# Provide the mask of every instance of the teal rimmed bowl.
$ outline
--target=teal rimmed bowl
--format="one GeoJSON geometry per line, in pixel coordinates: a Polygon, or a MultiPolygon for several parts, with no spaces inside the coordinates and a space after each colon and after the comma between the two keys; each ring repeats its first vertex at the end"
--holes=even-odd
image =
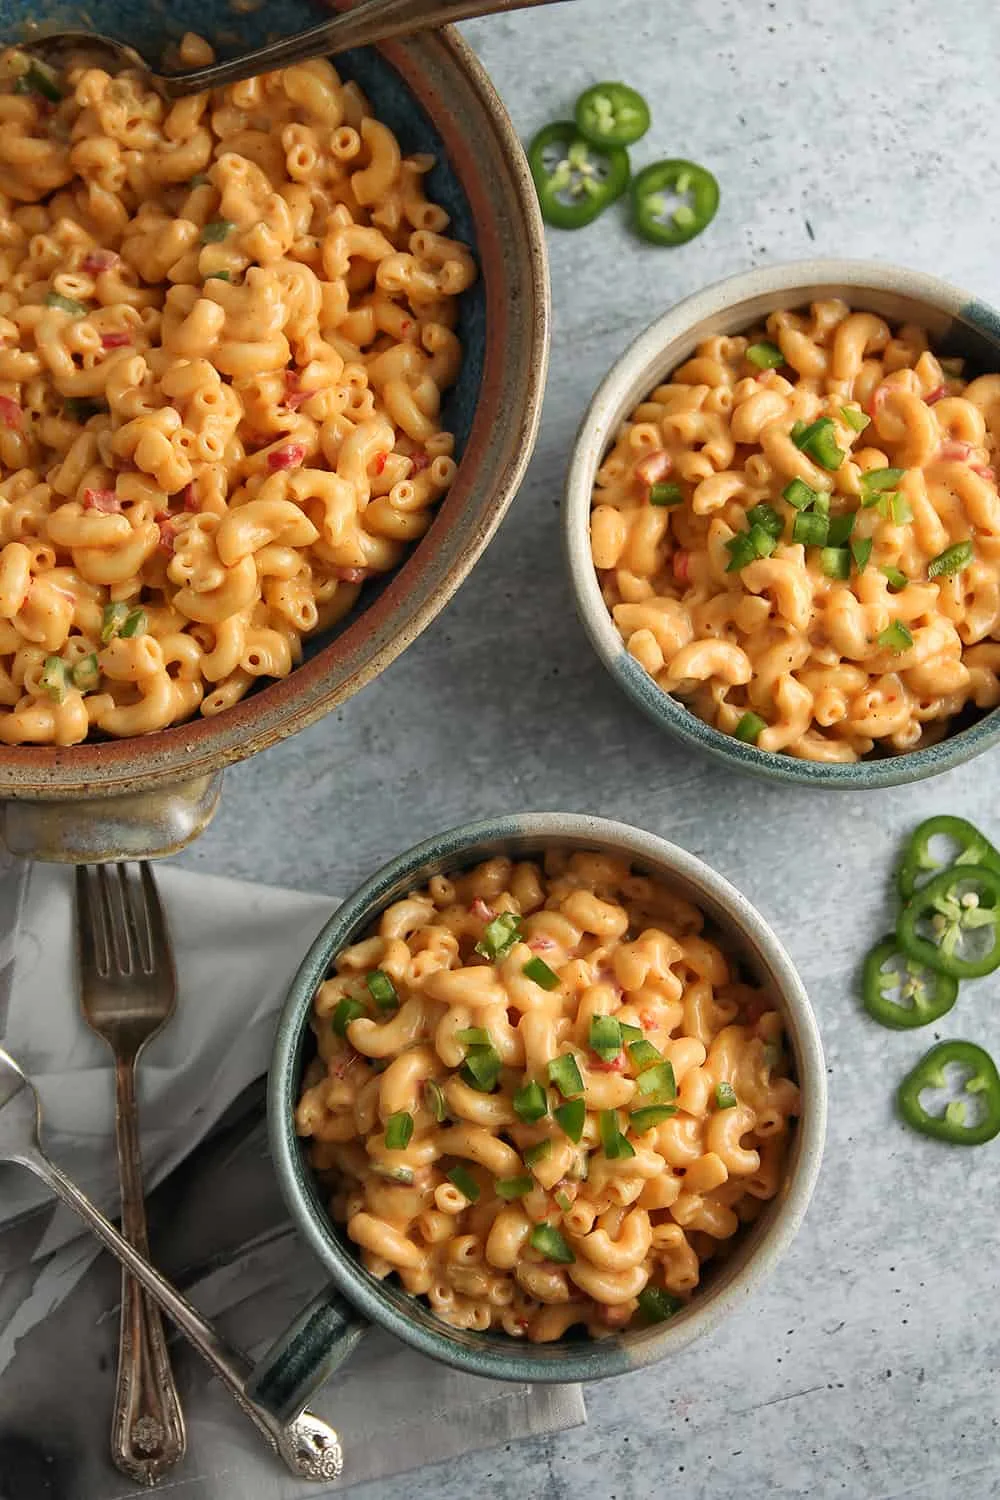
{"type": "Polygon", "coordinates": [[[657,837],[616,822],[583,815],[551,813],[506,816],[457,828],[424,842],[386,865],[340,906],[314,943],[294,980],[278,1026],[269,1077],[268,1102],[270,1149],[281,1188],[294,1223],[330,1275],[330,1288],[302,1314],[259,1365],[254,1390],[279,1414],[295,1411],[354,1346],[366,1322],[374,1322],[423,1353],[475,1375],[527,1382],[566,1382],[603,1378],[634,1371],[672,1354],[746,1303],[798,1231],[817,1179],[825,1136],[826,1074],[818,1028],[807,995],[782,945],[759,914],[734,887],[695,857],[657,837]],[[667,1324],[593,1340],[580,1338],[534,1347],[498,1334],[459,1331],[440,1321],[424,1302],[367,1272],[341,1230],[331,1220],[294,1125],[294,1112],[312,1043],[309,1019],[315,993],[339,951],[363,935],[387,905],[442,872],[453,872],[500,853],[523,857],[555,847],[606,851],[629,858],[637,869],[659,878],[699,906],[724,944],[770,989],[783,1013],[804,1102],[782,1188],[725,1262],[712,1271],[692,1303],[667,1324]]]}
{"type": "Polygon", "coordinates": [[[619,426],[639,402],[691,354],[700,341],[717,333],[735,334],[757,323],[777,308],[797,308],[817,298],[842,298],[856,308],[874,312],[893,322],[916,322],[928,330],[935,353],[966,357],[979,372],[1000,371],[1000,313],[961,290],[931,276],[883,263],[832,259],[796,262],[729,277],[682,301],[646,329],[615,364],[596,393],[583,420],[571,458],[563,510],[564,545],[579,617],[598,655],[623,691],[662,729],[734,768],[770,781],[855,790],[867,790],[911,783],[950,770],[988,749],[1000,740],[1000,711],[990,712],[926,749],[847,764],[820,764],[749,746],[707,724],[662,689],[629,654],[603,599],[590,551],[589,520],[594,478],[619,426]]]}

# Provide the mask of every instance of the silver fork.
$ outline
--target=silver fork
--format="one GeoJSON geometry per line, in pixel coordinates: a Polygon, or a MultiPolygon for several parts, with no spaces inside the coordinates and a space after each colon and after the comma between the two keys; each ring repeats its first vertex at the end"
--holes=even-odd
{"type": "MultiPolygon", "coordinates": [[[[135,1065],[144,1046],[174,1013],[176,984],[170,940],[152,872],[147,864],[140,863],[138,880],[130,877],[127,864],[76,867],[76,922],[82,1014],[92,1029],[107,1042],[115,1057],[117,1142],[123,1234],[143,1257],[149,1257],[135,1088],[135,1065]]],[[[135,1481],[151,1487],[185,1455],[185,1424],[173,1376],[160,1310],[128,1271],[123,1270],[117,1379],[111,1433],[111,1455],[117,1467],[135,1481]]]]}

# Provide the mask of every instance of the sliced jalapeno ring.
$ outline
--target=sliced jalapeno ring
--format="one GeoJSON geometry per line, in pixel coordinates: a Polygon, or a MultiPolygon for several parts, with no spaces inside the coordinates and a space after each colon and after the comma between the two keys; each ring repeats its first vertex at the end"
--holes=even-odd
{"type": "Polygon", "coordinates": [[[633,181],[632,192],[635,228],[642,237],[654,244],[672,246],[684,244],[702,232],[716,215],[719,202],[719,187],[716,178],[703,167],[682,159],[671,159],[652,164],[639,173],[633,181]]]}
{"type": "Polygon", "coordinates": [[[1000,871],[986,866],[968,865],[945,870],[916,891],[899,915],[896,937],[901,950],[915,961],[934,971],[958,979],[983,977],[1000,967],[1000,871]]]}
{"type": "Polygon", "coordinates": [[[889,935],[876,944],[865,957],[862,978],[862,996],[865,1009],[874,1020],[891,1029],[915,1029],[938,1019],[954,1006],[958,992],[958,981],[953,977],[928,968],[903,955],[895,935],[889,935]],[[893,959],[899,960],[897,967],[889,967],[893,959]]]}
{"type": "Polygon", "coordinates": [[[897,1106],[902,1119],[920,1134],[952,1144],[967,1146],[983,1144],[1000,1134],[1000,1074],[991,1056],[976,1044],[960,1040],[948,1040],[933,1047],[904,1078],[897,1091],[897,1106]],[[968,1105],[963,1097],[954,1098],[939,1115],[930,1113],[921,1102],[921,1094],[925,1089],[949,1087],[945,1069],[950,1064],[955,1064],[968,1072],[961,1091],[978,1101],[978,1119],[968,1124],[968,1105]]]}
{"type": "Polygon", "coordinates": [[[591,223],[625,191],[631,175],[627,151],[617,146],[597,147],[583,139],[572,121],[563,121],[544,126],[533,139],[528,149],[528,161],[536,187],[543,218],[554,227],[576,229],[591,223]]]}
{"type": "Polygon", "coordinates": [[[1000,870],[1000,853],[973,824],[958,816],[938,815],[925,820],[917,827],[905,847],[897,875],[898,890],[903,900],[908,902],[923,881],[924,877],[946,868],[968,865],[986,866],[1000,870]],[[950,861],[943,862],[935,858],[931,851],[931,843],[936,838],[947,838],[959,847],[950,861]]]}
{"type": "Polygon", "coordinates": [[[604,82],[587,89],[579,98],[575,107],[575,123],[581,137],[599,147],[631,145],[645,135],[650,125],[650,110],[644,98],[634,89],[620,82],[604,82]]]}

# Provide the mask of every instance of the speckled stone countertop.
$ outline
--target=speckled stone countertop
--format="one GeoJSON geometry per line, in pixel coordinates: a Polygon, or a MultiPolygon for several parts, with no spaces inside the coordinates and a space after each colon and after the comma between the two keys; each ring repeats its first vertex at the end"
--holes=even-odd
{"type": "MultiPolygon", "coordinates": [[[[930,812],[962,812],[1000,839],[997,752],[929,784],[878,793],[834,796],[737,780],[665,739],[618,692],[595,659],[575,618],[560,551],[557,511],[565,462],[584,404],[611,362],[642,327],[674,301],[709,281],[754,265],[818,254],[884,258],[933,272],[1000,304],[1000,196],[996,189],[1000,8],[983,0],[866,0],[697,0],[572,0],[549,10],[483,21],[466,27],[525,137],[546,120],[565,116],[580,89],[603,77],[627,79],[653,103],[654,125],[636,160],[679,154],[712,166],[722,183],[722,208],[709,233],[679,251],[649,250],[632,239],[615,210],[584,234],[551,234],[555,341],[542,432],[527,480],[498,538],[450,607],[380,679],[329,719],[228,774],[221,813],[184,861],[200,869],[345,894],[387,857],[437,829],[498,810],[572,808],[618,817],[676,840],[730,877],[774,924],[799,967],[820,1017],[830,1073],[830,1130],[823,1175],[803,1233],[751,1307],[669,1364],[588,1391],[589,1427],[354,1491],[358,1500],[461,1500],[488,1495],[546,1500],[635,1500],[653,1494],[700,1500],[809,1496],[811,1500],[986,1500],[1000,1491],[1000,1274],[995,1254],[1000,1146],[954,1153],[904,1132],[891,1118],[891,1088],[933,1037],[884,1032],[859,1014],[852,981],[859,956],[888,923],[888,868],[901,836],[930,812]]],[[[1000,1050],[998,980],[966,988],[946,1030],[1000,1050]]]]}

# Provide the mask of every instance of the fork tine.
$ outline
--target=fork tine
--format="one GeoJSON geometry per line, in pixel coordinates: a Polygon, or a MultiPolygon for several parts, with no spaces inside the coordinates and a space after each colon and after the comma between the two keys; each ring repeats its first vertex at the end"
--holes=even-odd
{"type": "Polygon", "coordinates": [[[97,886],[108,934],[111,965],[122,975],[130,974],[132,967],[128,925],[123,907],[123,895],[120,879],[112,882],[107,865],[97,865],[97,886]]]}
{"type": "Polygon", "coordinates": [[[140,938],[140,928],[145,925],[136,918],[136,901],[137,887],[130,878],[128,863],[120,862],[114,866],[118,879],[123,926],[126,933],[129,949],[131,969],[148,972],[143,962],[143,950],[140,938]]]}
{"type": "Polygon", "coordinates": [[[164,973],[173,974],[174,966],[172,945],[161,900],[151,865],[144,861],[139,864],[141,884],[150,949],[150,973],[159,967],[164,973]]]}
{"type": "Polygon", "coordinates": [[[109,968],[108,937],[102,908],[99,902],[95,903],[92,897],[92,872],[87,865],[77,865],[76,870],[76,925],[78,954],[82,974],[95,973],[101,976],[107,975],[109,968]]]}

